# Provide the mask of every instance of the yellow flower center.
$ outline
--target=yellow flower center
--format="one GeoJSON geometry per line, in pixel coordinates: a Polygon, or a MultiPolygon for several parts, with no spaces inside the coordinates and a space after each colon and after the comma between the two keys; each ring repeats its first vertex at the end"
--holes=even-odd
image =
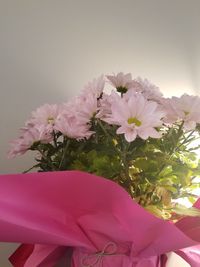
{"type": "Polygon", "coordinates": [[[185,116],[186,116],[191,112],[186,111],[184,111],[185,116]]]}
{"type": "Polygon", "coordinates": [[[127,122],[129,123],[127,124],[132,124],[133,123],[137,126],[141,126],[141,124],[142,124],[140,120],[139,120],[135,117],[132,117],[128,118],[127,122]]]}
{"type": "Polygon", "coordinates": [[[47,120],[48,124],[54,124],[54,118],[53,117],[49,117],[47,120]]]}

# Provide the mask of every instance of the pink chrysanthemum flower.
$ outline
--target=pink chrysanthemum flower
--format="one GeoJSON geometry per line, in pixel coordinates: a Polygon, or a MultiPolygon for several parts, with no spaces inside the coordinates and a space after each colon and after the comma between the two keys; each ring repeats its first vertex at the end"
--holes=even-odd
{"type": "Polygon", "coordinates": [[[66,115],[70,113],[73,114],[82,121],[82,123],[88,124],[90,123],[92,118],[95,117],[99,110],[100,106],[100,99],[103,93],[103,91],[105,84],[105,80],[103,75],[102,74],[99,78],[95,79],[87,84],[85,88],[82,90],[80,95],[76,97],[71,101],[65,104],[65,110],[64,112],[66,115]]]}
{"type": "Polygon", "coordinates": [[[141,88],[140,86],[140,92],[149,100],[153,100],[159,102],[160,102],[163,96],[163,95],[159,88],[153,84],[151,83],[146,79],[142,79],[139,77],[134,81],[136,81],[140,84],[141,88]]]}
{"type": "Polygon", "coordinates": [[[96,79],[94,79],[85,86],[81,93],[82,98],[84,95],[86,99],[87,98],[89,94],[90,96],[91,94],[98,99],[102,94],[104,89],[105,84],[105,80],[104,75],[102,75],[96,79]]]}
{"type": "Polygon", "coordinates": [[[138,84],[136,81],[132,80],[132,76],[131,73],[125,74],[122,72],[121,72],[116,75],[110,75],[106,76],[107,78],[110,82],[117,90],[117,91],[121,93],[125,93],[131,88],[137,88],[138,84]]]}
{"type": "Polygon", "coordinates": [[[52,141],[52,135],[47,131],[46,127],[42,126],[40,126],[36,127],[23,129],[23,131],[22,135],[18,138],[14,140],[9,144],[11,144],[11,148],[9,152],[8,153],[8,157],[10,158],[14,158],[15,156],[24,154],[26,151],[30,149],[33,144],[40,141],[42,143],[48,143],[52,141]]]}
{"type": "Polygon", "coordinates": [[[90,94],[86,95],[81,95],[75,98],[70,104],[66,106],[66,110],[67,110],[66,114],[70,113],[70,114],[74,113],[79,119],[80,120],[86,124],[90,123],[92,118],[96,115],[99,109],[99,101],[96,97],[96,95],[90,94]],[[71,105],[71,109],[70,107],[71,105]]]}
{"type": "Polygon", "coordinates": [[[30,124],[47,126],[50,130],[50,128],[53,129],[56,121],[60,113],[60,106],[56,105],[44,104],[44,105],[38,108],[34,111],[33,110],[32,115],[30,120],[28,123],[30,124]]]}
{"type": "Polygon", "coordinates": [[[145,140],[149,137],[158,138],[162,135],[154,128],[161,126],[162,122],[161,120],[164,114],[160,110],[156,109],[158,108],[157,102],[149,101],[141,94],[136,94],[127,100],[122,98],[116,102],[112,103],[111,109],[112,113],[110,118],[106,118],[105,121],[111,124],[115,124],[121,126],[117,130],[117,134],[124,134],[127,141],[130,142],[135,140],[137,136],[145,140]]]}
{"type": "Polygon", "coordinates": [[[85,123],[89,123],[94,116],[95,116],[99,109],[99,99],[101,98],[105,84],[105,80],[103,75],[102,74],[99,78],[95,79],[87,84],[87,85],[82,91],[80,95],[74,99],[70,105],[73,106],[72,109],[78,116],[80,119],[85,121],[85,123]]]}
{"type": "Polygon", "coordinates": [[[90,131],[89,129],[89,125],[86,124],[85,121],[80,118],[79,118],[73,114],[63,114],[57,121],[55,125],[55,129],[58,131],[60,131],[63,135],[68,137],[70,138],[79,139],[88,138],[95,132],[90,131]]]}
{"type": "Polygon", "coordinates": [[[111,115],[112,111],[111,113],[111,107],[113,102],[117,102],[119,99],[119,102],[121,98],[120,96],[116,91],[112,91],[110,95],[104,94],[102,98],[99,102],[99,110],[96,116],[96,118],[102,118],[100,119],[107,118],[111,115]]]}
{"type": "Polygon", "coordinates": [[[97,113],[99,109],[98,105],[98,101],[95,95],[89,94],[91,95],[87,95],[87,99],[83,98],[80,96],[77,101],[77,113],[79,114],[78,116],[83,120],[84,120],[89,123],[92,117],[94,117],[96,113],[97,113]]]}
{"type": "Polygon", "coordinates": [[[55,123],[54,129],[61,132],[62,134],[71,138],[79,139],[83,138],[87,138],[92,134],[94,133],[89,130],[91,126],[91,121],[92,117],[94,117],[98,110],[98,101],[95,95],[91,94],[87,96],[87,97],[83,95],[76,97],[71,101],[67,103],[62,106],[62,110],[57,119],[55,123]]]}
{"type": "Polygon", "coordinates": [[[163,100],[163,107],[164,105],[166,111],[166,115],[164,119],[165,122],[169,123],[173,123],[177,121],[183,121],[184,123],[184,128],[187,130],[192,130],[196,128],[196,124],[200,122],[200,97],[196,96],[193,96],[185,94],[180,97],[173,97],[170,99],[163,100]]]}

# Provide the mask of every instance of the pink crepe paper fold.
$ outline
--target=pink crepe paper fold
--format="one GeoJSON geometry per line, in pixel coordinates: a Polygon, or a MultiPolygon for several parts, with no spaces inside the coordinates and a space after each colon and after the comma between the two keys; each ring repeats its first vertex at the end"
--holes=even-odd
{"type": "MultiPolygon", "coordinates": [[[[10,260],[15,267],[53,267],[63,258],[68,247],[73,247],[72,267],[83,267],[82,258],[89,256],[98,257],[97,252],[101,253],[106,245],[112,242],[116,245],[116,251],[112,254],[105,252],[95,264],[94,267],[102,266],[109,267],[164,267],[166,260],[165,253],[173,251],[179,254],[193,267],[200,266],[200,253],[199,249],[200,239],[200,217],[185,218],[175,225],[171,222],[162,220],[149,213],[131,199],[125,190],[113,182],[98,176],[78,171],[67,171],[63,172],[53,172],[22,174],[0,175],[0,241],[7,242],[17,242],[35,245],[23,245],[11,256],[10,260]]],[[[200,200],[195,207],[200,208],[200,200]]]]}

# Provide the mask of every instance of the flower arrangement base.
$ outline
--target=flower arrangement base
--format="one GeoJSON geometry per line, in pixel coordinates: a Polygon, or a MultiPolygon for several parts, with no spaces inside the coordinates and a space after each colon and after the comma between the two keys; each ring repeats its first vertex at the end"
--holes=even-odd
{"type": "MultiPolygon", "coordinates": [[[[1,186],[0,191],[0,241],[7,242],[19,242],[23,243],[10,259],[14,267],[52,267],[59,264],[68,251],[69,247],[73,247],[72,262],[73,267],[99,266],[108,267],[164,267],[166,263],[166,253],[173,251],[182,257],[193,267],[198,267],[200,263],[200,233],[200,217],[185,217],[176,224],[158,218],[148,212],[135,202],[131,198],[125,190],[115,183],[106,179],[85,172],[73,171],[65,171],[63,172],[53,172],[7,175],[0,175],[1,186]]],[[[195,207],[200,208],[200,202],[196,201],[195,207]]]]}

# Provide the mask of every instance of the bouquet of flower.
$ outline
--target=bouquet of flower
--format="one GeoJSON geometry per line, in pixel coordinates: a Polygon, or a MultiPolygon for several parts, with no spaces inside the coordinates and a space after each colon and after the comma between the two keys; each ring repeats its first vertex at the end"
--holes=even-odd
{"type": "Polygon", "coordinates": [[[121,72],[116,75],[102,76],[88,83],[78,96],[66,103],[55,105],[46,104],[33,111],[31,116],[22,129],[20,137],[13,141],[9,153],[10,157],[23,154],[29,150],[37,152],[35,158],[36,164],[31,168],[37,168],[39,172],[78,170],[102,176],[115,182],[123,187],[137,203],[160,218],[178,220],[184,215],[199,216],[200,212],[194,208],[187,208],[180,203],[179,199],[187,199],[192,205],[198,197],[195,190],[199,188],[200,165],[197,152],[199,147],[198,143],[200,127],[200,97],[185,94],[180,97],[165,98],[156,86],[140,78],[132,79],[131,74],[125,74],[121,72]]]}

